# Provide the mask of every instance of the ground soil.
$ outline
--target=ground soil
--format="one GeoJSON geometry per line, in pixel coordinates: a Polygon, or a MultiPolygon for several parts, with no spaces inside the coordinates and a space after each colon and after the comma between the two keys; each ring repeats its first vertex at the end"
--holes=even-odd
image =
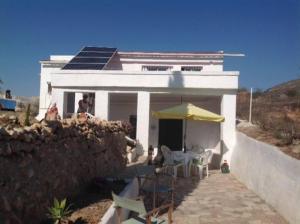
{"type": "MultiPolygon", "coordinates": [[[[125,181],[103,182],[102,179],[100,185],[98,180],[96,185],[95,181],[78,195],[70,200],[66,203],[71,206],[72,213],[67,218],[66,223],[71,224],[98,224],[106,212],[112,204],[112,198],[111,193],[112,191],[118,194],[123,190],[126,185],[125,181]]],[[[45,220],[40,224],[49,224],[53,222],[50,220],[45,220]]]]}
{"type": "Polygon", "coordinates": [[[282,141],[274,137],[270,132],[262,130],[261,128],[255,125],[242,125],[237,127],[237,131],[238,129],[241,133],[242,132],[248,136],[260,141],[276,146],[283,152],[288,155],[296,159],[300,160],[300,142],[295,142],[294,144],[286,145],[282,145],[282,141]]]}

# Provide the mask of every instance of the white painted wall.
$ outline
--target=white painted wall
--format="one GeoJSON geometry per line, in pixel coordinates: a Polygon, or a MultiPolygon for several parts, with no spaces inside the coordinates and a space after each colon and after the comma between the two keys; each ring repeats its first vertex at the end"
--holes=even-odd
{"type": "Polygon", "coordinates": [[[216,89],[238,89],[238,72],[211,72],[207,73],[173,72],[131,72],[107,71],[103,70],[97,71],[70,71],[66,70],[51,74],[51,81],[53,86],[58,87],[72,87],[76,86],[81,87],[120,87],[143,88],[173,88],[216,89]]]}
{"type": "MultiPolygon", "coordinates": [[[[219,142],[220,144],[220,124],[211,122],[192,121],[188,121],[187,128],[187,147],[191,147],[193,145],[198,145],[207,148],[215,149],[214,152],[216,153],[220,153],[219,142]]],[[[159,126],[159,120],[150,115],[150,126],[149,143],[155,147],[157,147],[158,142],[159,126]]],[[[220,104],[218,100],[206,101],[202,101],[188,100],[195,105],[211,111],[216,113],[220,113],[220,104]]],[[[152,101],[150,111],[158,111],[170,107],[175,106],[180,104],[180,102],[171,102],[173,103],[168,102],[160,103],[152,101]]]]}
{"type": "Polygon", "coordinates": [[[52,90],[52,103],[56,103],[57,108],[58,110],[58,114],[61,116],[59,117],[63,117],[64,113],[65,105],[64,107],[65,96],[64,91],[60,89],[54,88],[52,90]]]}
{"type": "Polygon", "coordinates": [[[79,106],[79,104],[78,104],[81,99],[83,99],[83,93],[79,92],[75,92],[75,97],[74,108],[74,112],[77,113],[79,106]]]}
{"type": "MultiPolygon", "coordinates": [[[[119,195],[120,196],[122,197],[136,199],[134,198],[138,197],[139,191],[138,181],[136,178],[131,181],[119,195]]],[[[116,209],[115,209],[113,204],[112,204],[101,219],[102,220],[98,223],[101,224],[113,224],[118,223],[118,217],[116,209]]],[[[122,209],[121,212],[121,220],[126,220],[129,215],[130,210],[129,212],[127,209],[122,209]]]]}
{"type": "MultiPolygon", "coordinates": [[[[207,148],[213,149],[214,153],[218,155],[220,154],[220,123],[205,122],[193,121],[189,121],[187,128],[187,146],[190,147],[193,145],[198,145],[207,148]]],[[[151,115],[151,111],[161,110],[162,109],[180,104],[180,96],[176,95],[167,94],[151,94],[149,121],[149,142],[148,144],[154,146],[152,147],[157,147],[158,143],[158,133],[159,129],[158,120],[151,115]]],[[[110,120],[124,120],[129,121],[129,115],[137,115],[137,94],[125,94],[120,93],[111,95],[110,110],[110,120]]],[[[220,97],[191,96],[183,96],[183,100],[190,102],[205,109],[207,109],[213,112],[220,114],[220,97]]],[[[145,131],[144,125],[143,130],[145,131]]]]}
{"type": "Polygon", "coordinates": [[[137,105],[137,126],[136,137],[142,146],[144,150],[145,154],[147,154],[149,143],[149,126],[150,106],[150,93],[148,92],[142,91],[144,92],[138,92],[137,105]]]}
{"type": "MultiPolygon", "coordinates": [[[[125,101],[119,100],[116,99],[122,96],[121,94],[118,94],[111,97],[112,100],[110,102],[110,120],[121,120],[128,121],[129,123],[129,119],[130,115],[137,115],[137,94],[130,94],[129,97],[130,99],[125,101]]],[[[129,95],[127,94],[126,94],[127,96],[129,95]]]]}
{"type": "MultiPolygon", "coordinates": [[[[204,63],[203,64],[201,60],[197,63],[191,60],[191,61],[185,63],[179,62],[164,62],[160,60],[160,61],[155,63],[153,62],[149,62],[149,60],[148,60],[143,63],[144,62],[134,63],[130,63],[122,62],[118,65],[117,63],[110,67],[110,69],[114,70],[114,66],[115,67],[121,66],[123,71],[133,71],[137,72],[142,71],[142,67],[145,65],[150,66],[154,66],[161,65],[171,67],[171,71],[181,71],[181,67],[184,66],[200,66],[202,67],[202,71],[199,72],[209,72],[212,71],[218,72],[223,71],[223,64],[204,63]]],[[[196,73],[200,73],[198,72],[196,72],[196,73]]],[[[189,72],[192,73],[194,72],[189,72]]]]}
{"type": "Polygon", "coordinates": [[[100,91],[100,90],[95,92],[95,116],[105,120],[109,120],[109,115],[110,117],[109,111],[110,113],[110,105],[109,100],[110,96],[108,91],[100,91]]]}
{"type": "Polygon", "coordinates": [[[105,70],[96,71],[90,70],[60,70],[73,56],[71,55],[54,55],[50,56],[50,60],[41,61],[40,103],[40,115],[45,113],[51,102],[51,96],[47,92],[48,87],[47,82],[51,83],[52,87],[70,89],[75,92],[82,88],[83,90],[89,88],[89,90],[94,92],[98,88],[114,88],[118,87],[125,88],[168,88],[205,90],[204,92],[212,90],[216,91],[227,89],[227,90],[236,89],[238,86],[238,72],[223,72],[223,52],[218,52],[204,53],[182,52],[165,52],[118,52],[106,67],[105,70]],[[154,72],[142,71],[142,65],[164,65],[173,67],[173,71],[163,72],[154,72]],[[203,70],[199,72],[181,72],[181,66],[202,66],[203,70]]]}
{"type": "Polygon", "coordinates": [[[236,128],[236,94],[224,94],[222,98],[221,105],[221,115],[225,117],[225,121],[221,123],[221,138],[222,142],[221,146],[222,148],[223,160],[227,160],[227,161],[230,165],[231,159],[231,155],[233,147],[235,146],[236,136],[235,132],[236,128]]]}
{"type": "Polygon", "coordinates": [[[300,169],[300,161],[293,158],[283,153],[276,147],[253,139],[237,131],[236,136],[236,144],[232,153],[231,168],[233,174],[242,182],[278,211],[282,216],[292,224],[300,224],[300,177],[299,173],[300,169]]]}
{"type": "Polygon", "coordinates": [[[105,69],[108,70],[138,71],[141,71],[143,65],[151,65],[155,66],[159,65],[172,67],[172,71],[181,71],[181,66],[202,66],[203,71],[223,71],[223,55],[219,53],[212,55],[207,54],[203,53],[204,54],[176,53],[171,54],[167,53],[150,53],[141,52],[137,53],[125,52],[118,52],[111,60],[105,69]]]}
{"type": "Polygon", "coordinates": [[[40,110],[39,111],[39,115],[40,119],[44,118],[44,116],[51,102],[51,94],[48,93],[48,84],[46,83],[51,83],[51,73],[52,69],[43,69],[41,65],[40,82],[40,91],[39,106],[40,110]]]}
{"type": "MultiPolygon", "coordinates": [[[[40,110],[40,114],[44,114],[50,102],[56,102],[59,107],[59,112],[62,116],[65,109],[66,96],[65,92],[95,92],[95,115],[104,119],[128,120],[129,116],[133,114],[137,115],[138,122],[137,127],[137,136],[147,150],[148,144],[157,145],[157,139],[158,133],[154,131],[152,123],[158,121],[153,121],[150,114],[149,93],[160,93],[204,95],[218,96],[224,95],[221,106],[221,111],[217,108],[207,108],[213,111],[222,113],[225,117],[225,121],[222,125],[222,137],[226,146],[234,146],[235,118],[235,91],[238,87],[238,80],[239,72],[235,71],[223,71],[223,52],[218,52],[214,54],[182,53],[166,53],[120,52],[107,66],[105,70],[61,70],[60,68],[72,58],[72,56],[51,56],[49,61],[41,61],[42,66],[41,71],[40,110]],[[115,105],[110,103],[109,94],[112,92],[123,92],[128,91],[138,93],[138,103],[122,110],[120,105],[115,105]],[[156,65],[165,65],[172,66],[174,70],[165,72],[157,71],[141,71],[142,66],[151,64],[156,65]],[[199,72],[184,72],[180,71],[182,65],[187,66],[203,66],[203,70],[199,72]],[[52,96],[46,93],[47,87],[47,82],[51,82],[53,89],[52,96]]],[[[218,124],[209,124],[201,123],[200,125],[192,123],[188,125],[188,137],[187,142],[188,146],[193,145],[200,145],[204,147],[214,148],[219,149],[218,142],[220,138],[218,124]],[[200,137],[197,135],[201,132],[206,133],[200,137]],[[190,135],[193,140],[189,141],[190,135]],[[199,139],[195,143],[194,139],[199,139]]],[[[160,106],[152,105],[153,109],[160,109],[160,106]]],[[[230,153],[227,153],[228,160],[230,160],[230,153]]]]}
{"type": "Polygon", "coordinates": [[[62,64],[52,65],[41,63],[40,83],[40,88],[39,107],[39,114],[37,117],[37,119],[42,119],[47,111],[47,110],[52,103],[53,103],[51,91],[49,94],[48,89],[48,83],[52,85],[51,78],[51,74],[57,72],[59,72],[62,64]]]}

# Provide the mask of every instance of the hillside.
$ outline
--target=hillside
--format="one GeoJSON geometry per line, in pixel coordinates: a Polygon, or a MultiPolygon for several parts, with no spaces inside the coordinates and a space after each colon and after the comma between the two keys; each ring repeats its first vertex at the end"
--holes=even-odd
{"type": "MultiPolygon", "coordinates": [[[[240,127],[239,129],[252,137],[275,145],[281,148],[286,153],[296,158],[300,159],[300,79],[299,79],[280,84],[268,89],[264,92],[260,91],[256,91],[253,93],[252,122],[255,126],[240,127]]],[[[239,119],[249,120],[249,106],[250,92],[243,90],[238,92],[237,103],[237,115],[239,119]]]]}

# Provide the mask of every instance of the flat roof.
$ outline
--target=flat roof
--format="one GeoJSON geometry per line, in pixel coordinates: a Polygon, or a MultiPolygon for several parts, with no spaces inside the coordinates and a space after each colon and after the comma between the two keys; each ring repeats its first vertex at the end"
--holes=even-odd
{"type": "MultiPolygon", "coordinates": [[[[218,58],[226,56],[241,57],[245,56],[244,54],[238,53],[224,53],[224,51],[173,51],[117,51],[117,53],[121,56],[145,57],[149,56],[156,57],[177,57],[175,56],[184,57],[191,57],[196,56],[194,57],[201,56],[216,57],[218,58]]],[[[65,63],[71,60],[75,55],[51,55],[49,61],[49,59],[41,60],[40,63],[47,62],[55,61],[57,63],[65,63]]]]}

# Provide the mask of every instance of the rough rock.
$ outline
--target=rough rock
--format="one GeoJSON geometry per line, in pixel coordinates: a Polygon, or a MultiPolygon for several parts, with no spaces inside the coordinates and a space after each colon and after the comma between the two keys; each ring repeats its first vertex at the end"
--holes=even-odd
{"type": "Polygon", "coordinates": [[[292,149],[292,152],[298,154],[300,153],[300,144],[296,146],[292,149]]]}
{"type": "Polygon", "coordinates": [[[38,123],[28,127],[17,127],[12,124],[0,127],[0,213],[5,215],[5,223],[38,223],[45,218],[47,211],[47,207],[50,207],[54,197],[61,199],[72,196],[76,196],[81,189],[85,188],[92,179],[98,176],[103,176],[110,175],[123,169],[126,165],[126,146],[125,133],[128,131],[121,122],[108,122],[97,119],[84,121],[78,121],[78,119],[67,119],[60,122],[56,121],[38,123]]]}

